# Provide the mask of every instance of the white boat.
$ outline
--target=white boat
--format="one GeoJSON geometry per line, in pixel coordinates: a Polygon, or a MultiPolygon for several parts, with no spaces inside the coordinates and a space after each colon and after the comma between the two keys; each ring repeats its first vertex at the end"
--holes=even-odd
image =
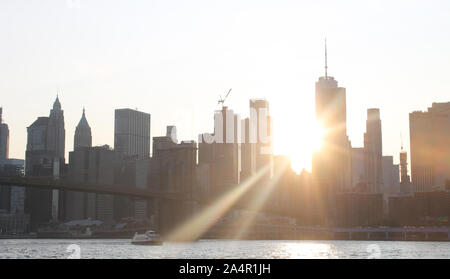
{"type": "Polygon", "coordinates": [[[163,245],[163,243],[162,239],[160,235],[153,231],[148,231],[144,234],[139,234],[136,232],[131,242],[132,244],[137,245],[163,245]]]}

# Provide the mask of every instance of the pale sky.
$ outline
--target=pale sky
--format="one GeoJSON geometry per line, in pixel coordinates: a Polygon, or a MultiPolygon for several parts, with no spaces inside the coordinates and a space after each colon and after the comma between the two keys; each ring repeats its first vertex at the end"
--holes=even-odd
{"type": "MultiPolygon", "coordinates": [[[[63,90],[60,97],[65,116],[66,138],[66,154],[73,149],[73,135],[84,105],[93,136],[93,145],[113,144],[114,122],[114,109],[129,107],[150,113],[152,117],[151,137],[164,135],[166,125],[176,125],[180,140],[197,140],[197,133],[212,132],[214,110],[218,109],[217,98],[229,89],[234,88],[226,104],[243,117],[248,117],[249,98],[266,98],[270,103],[275,129],[275,153],[289,153],[293,146],[301,144],[305,129],[314,115],[314,84],[324,71],[324,37],[328,42],[329,74],[337,79],[340,86],[347,88],[347,117],[348,133],[353,147],[362,147],[367,108],[381,108],[384,155],[393,155],[397,164],[401,132],[405,147],[409,152],[409,112],[426,109],[434,102],[450,102],[450,1],[279,1],[191,0],[187,1],[37,0],[1,0],[0,5],[0,105],[4,110],[4,118],[10,129],[10,158],[25,158],[26,128],[39,116],[48,116],[58,88],[63,90]]],[[[302,159],[303,167],[309,168],[306,160],[302,159]]]]}

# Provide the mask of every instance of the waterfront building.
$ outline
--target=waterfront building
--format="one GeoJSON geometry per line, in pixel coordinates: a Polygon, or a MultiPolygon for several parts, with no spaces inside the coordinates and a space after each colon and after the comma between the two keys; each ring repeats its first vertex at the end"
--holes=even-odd
{"type": "MultiPolygon", "coordinates": [[[[87,197],[87,193],[78,192],[74,191],[64,191],[62,194],[65,205],[64,206],[64,220],[68,221],[85,219],[86,215],[85,210],[85,205],[87,197]]],[[[85,109],[83,108],[82,116],[75,130],[74,139],[74,150],[77,151],[81,148],[87,148],[92,147],[92,140],[91,129],[87,121],[85,114],[85,109]]],[[[73,164],[78,161],[74,158],[81,155],[82,153],[78,152],[76,153],[71,152],[69,155],[69,179],[77,181],[81,181],[74,177],[74,173],[77,166],[73,164]],[[72,156],[72,165],[70,165],[72,156]]],[[[86,149],[83,154],[86,155],[88,149],[86,149]]]]}
{"type": "MultiPolygon", "coordinates": [[[[58,179],[62,173],[65,165],[65,141],[64,112],[61,108],[61,104],[57,96],[50,113],[49,117],[40,117],[27,128],[27,144],[25,164],[25,176],[45,176],[54,179],[58,179]]],[[[58,219],[59,205],[59,191],[42,189],[28,188],[26,192],[25,212],[30,214],[31,229],[34,230],[41,224],[58,219]]]]}
{"type": "MultiPolygon", "coordinates": [[[[117,153],[106,145],[105,146],[85,147],[80,147],[69,153],[69,157],[68,180],[73,181],[95,185],[95,184],[108,185],[114,188],[114,181],[118,159],[117,153]]],[[[87,219],[89,218],[106,222],[113,222],[114,200],[113,195],[106,194],[70,192],[69,195],[64,196],[69,198],[64,201],[64,206],[62,213],[66,221],[87,219]]]]}
{"type": "Polygon", "coordinates": [[[375,193],[338,193],[336,200],[336,214],[335,225],[342,227],[367,226],[376,226],[380,225],[383,217],[383,195],[375,193]]]}
{"type": "Polygon", "coordinates": [[[412,184],[415,192],[424,192],[436,190],[443,190],[445,186],[446,180],[450,180],[450,102],[445,103],[433,103],[426,112],[420,111],[416,111],[409,114],[410,136],[411,173],[412,179],[412,184]]]}
{"type": "Polygon", "coordinates": [[[15,213],[13,214],[6,211],[0,209],[0,235],[3,234],[21,234],[28,233],[29,231],[30,221],[30,217],[28,214],[20,213],[15,213]]]}
{"type": "MultiPolygon", "coordinates": [[[[25,191],[25,187],[9,186],[0,186],[0,209],[6,210],[9,213],[13,214],[20,213],[24,213],[25,191]]],[[[13,159],[0,159],[0,176],[17,176],[22,177],[24,174],[24,165],[25,161],[21,159],[13,159]]]]}

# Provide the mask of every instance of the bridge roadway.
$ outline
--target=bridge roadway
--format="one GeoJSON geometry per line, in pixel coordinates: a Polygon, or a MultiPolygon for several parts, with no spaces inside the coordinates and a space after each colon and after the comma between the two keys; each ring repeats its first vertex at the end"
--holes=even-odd
{"type": "MultiPolygon", "coordinates": [[[[305,226],[283,225],[257,224],[259,225],[252,225],[262,230],[275,232],[278,231],[282,231],[309,232],[322,232],[337,233],[341,232],[348,233],[396,233],[394,232],[403,233],[450,233],[450,227],[361,227],[341,228],[305,226]]],[[[223,229],[228,229],[232,231],[239,229],[239,226],[223,226],[223,229]]]]}
{"type": "Polygon", "coordinates": [[[166,199],[170,200],[183,201],[188,201],[191,193],[158,191],[150,189],[145,189],[123,185],[110,185],[98,184],[79,182],[75,182],[63,179],[58,180],[51,177],[0,177],[0,186],[12,186],[32,188],[64,190],[82,192],[87,192],[103,194],[121,195],[145,199],[152,198],[166,199]]]}
{"type": "MultiPolygon", "coordinates": [[[[429,240],[450,241],[450,227],[368,227],[342,228],[322,227],[306,226],[284,225],[258,224],[249,227],[246,231],[247,238],[256,239],[313,239],[360,240],[429,240]],[[435,234],[439,235],[437,240],[435,234]]],[[[216,225],[204,234],[211,238],[232,237],[240,230],[239,225],[216,225]]]]}

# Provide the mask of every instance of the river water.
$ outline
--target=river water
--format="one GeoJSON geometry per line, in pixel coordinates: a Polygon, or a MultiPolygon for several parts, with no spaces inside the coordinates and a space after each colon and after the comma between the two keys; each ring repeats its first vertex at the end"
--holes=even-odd
{"type": "Polygon", "coordinates": [[[403,258],[450,259],[450,242],[417,242],[385,241],[321,241],[255,240],[246,241],[242,240],[203,240],[192,243],[166,243],[162,246],[139,246],[131,245],[129,240],[119,239],[72,240],[68,239],[2,239],[0,243],[0,258],[122,258],[135,258],[139,259],[164,258],[212,258],[216,259],[229,258],[336,258],[403,258]]]}

